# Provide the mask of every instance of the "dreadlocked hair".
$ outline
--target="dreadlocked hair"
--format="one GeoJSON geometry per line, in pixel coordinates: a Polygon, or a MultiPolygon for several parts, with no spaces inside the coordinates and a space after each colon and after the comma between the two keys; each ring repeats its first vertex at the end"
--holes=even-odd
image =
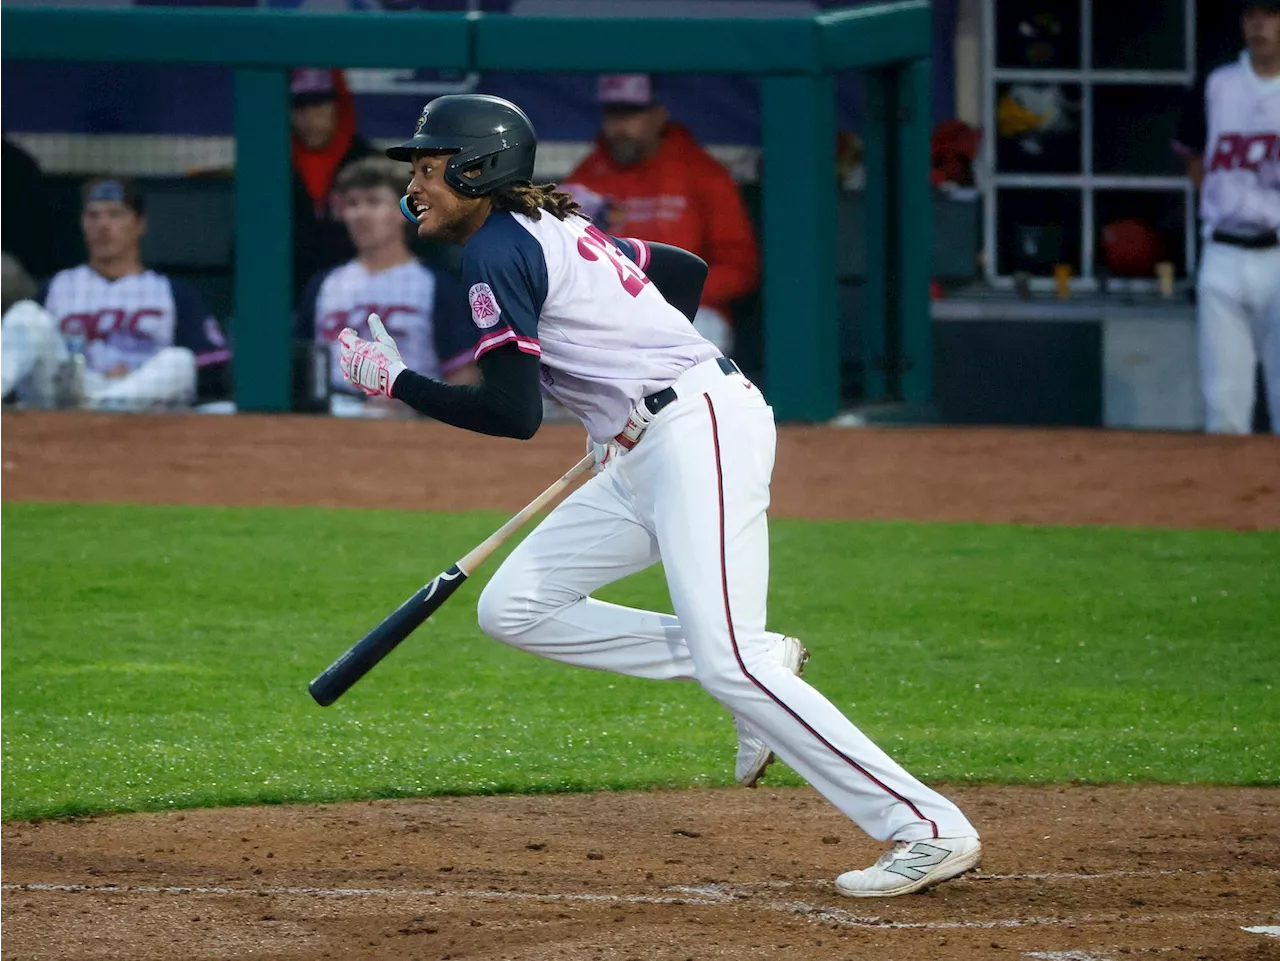
{"type": "Polygon", "coordinates": [[[495,209],[522,214],[535,221],[540,219],[543,209],[557,219],[563,221],[571,216],[588,217],[569,193],[557,189],[555,184],[549,183],[540,185],[524,184],[512,184],[500,188],[491,195],[495,209]]]}

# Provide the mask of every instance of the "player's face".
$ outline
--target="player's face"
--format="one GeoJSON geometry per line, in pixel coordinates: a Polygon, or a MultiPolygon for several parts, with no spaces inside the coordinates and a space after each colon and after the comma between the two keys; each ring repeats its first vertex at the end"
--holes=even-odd
{"type": "Polygon", "coordinates": [[[660,104],[641,109],[613,108],[607,107],[602,114],[601,133],[605,146],[615,163],[623,167],[637,164],[656,151],[661,139],[662,130],[667,120],[667,112],[660,104]]]}
{"type": "Polygon", "coordinates": [[[462,244],[483,222],[491,207],[488,198],[466,198],[444,182],[444,170],[450,155],[444,153],[416,152],[413,161],[413,176],[407,188],[411,208],[417,217],[417,235],[422,238],[433,238],[462,244]]]}
{"type": "Polygon", "coordinates": [[[341,216],[358,252],[382,248],[394,243],[404,235],[405,222],[399,207],[399,197],[390,187],[379,186],[370,188],[353,188],[344,192],[341,199],[341,216]]]}
{"type": "Polygon", "coordinates": [[[132,256],[138,256],[141,238],[145,230],[145,219],[126,204],[118,201],[94,200],[86,204],[82,212],[82,231],[91,261],[114,260],[132,256]]]}
{"type": "Polygon", "coordinates": [[[1242,18],[1242,24],[1245,42],[1252,57],[1273,60],[1280,57],[1280,9],[1259,5],[1255,5],[1246,8],[1242,18]]]}
{"type": "Polygon", "coordinates": [[[293,131],[305,147],[314,150],[320,149],[327,145],[336,132],[338,120],[337,102],[330,100],[317,103],[293,107],[291,111],[291,120],[293,131]]]}

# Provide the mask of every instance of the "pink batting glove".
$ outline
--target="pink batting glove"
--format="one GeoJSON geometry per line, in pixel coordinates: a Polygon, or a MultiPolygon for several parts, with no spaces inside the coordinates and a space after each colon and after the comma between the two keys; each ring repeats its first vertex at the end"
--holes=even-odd
{"type": "Polygon", "coordinates": [[[368,319],[369,328],[374,337],[373,341],[362,340],[353,328],[344,328],[337,338],[340,348],[340,368],[346,380],[369,396],[382,396],[391,397],[394,383],[399,374],[406,369],[394,340],[387,332],[379,316],[373,312],[368,319]]]}
{"type": "Polygon", "coordinates": [[[593,474],[601,473],[608,465],[620,455],[620,450],[618,445],[614,443],[598,443],[593,441],[588,434],[586,445],[587,452],[592,454],[594,459],[592,469],[593,474]]]}

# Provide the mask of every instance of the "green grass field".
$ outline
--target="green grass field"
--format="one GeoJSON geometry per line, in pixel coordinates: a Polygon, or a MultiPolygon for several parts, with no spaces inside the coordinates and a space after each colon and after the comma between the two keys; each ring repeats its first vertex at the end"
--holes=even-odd
{"type": "MultiPolygon", "coordinates": [[[[317,708],[305,690],[309,680],[402,599],[502,522],[501,515],[9,504],[3,506],[3,818],[236,803],[334,800],[354,797],[730,784],[735,746],[730,717],[694,685],[645,682],[546,663],[488,640],[475,628],[474,603],[486,571],[331,709],[317,708]]],[[[929,781],[1124,781],[1280,784],[1280,534],[881,523],[776,521],[773,526],[772,626],[802,636],[815,655],[806,676],[914,773],[929,781]]],[[[668,608],[661,572],[656,569],[613,586],[603,595],[617,602],[668,608]]],[[[774,768],[771,783],[799,783],[793,774],[774,768]]]]}

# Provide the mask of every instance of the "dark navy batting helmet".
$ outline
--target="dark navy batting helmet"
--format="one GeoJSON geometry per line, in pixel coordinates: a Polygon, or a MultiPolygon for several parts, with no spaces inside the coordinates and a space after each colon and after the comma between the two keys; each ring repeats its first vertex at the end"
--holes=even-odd
{"type": "Polygon", "coordinates": [[[532,181],[537,140],[531,121],[520,108],[502,98],[480,94],[443,95],[425,105],[410,139],[385,151],[387,156],[397,161],[411,161],[415,150],[453,152],[445,167],[444,180],[459,193],[473,197],[486,195],[504,186],[532,181]],[[462,176],[468,171],[479,171],[469,177],[462,176]]]}

